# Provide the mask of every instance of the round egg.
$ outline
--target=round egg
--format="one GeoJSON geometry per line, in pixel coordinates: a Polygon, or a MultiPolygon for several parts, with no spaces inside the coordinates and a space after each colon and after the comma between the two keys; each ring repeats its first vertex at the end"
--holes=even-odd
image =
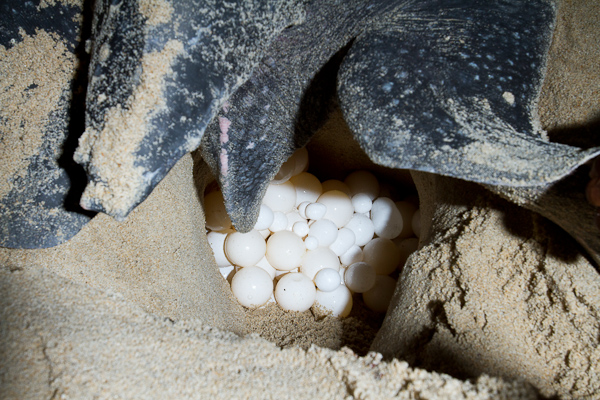
{"type": "Polygon", "coordinates": [[[362,214],[354,214],[349,222],[344,227],[354,232],[355,238],[355,244],[359,246],[363,246],[367,244],[373,237],[375,232],[374,224],[370,218],[362,214]]]}
{"type": "Polygon", "coordinates": [[[350,199],[346,194],[338,190],[332,190],[323,193],[318,199],[318,203],[325,205],[327,210],[323,218],[331,220],[339,228],[340,228],[347,224],[351,219],[354,213],[354,209],[350,199]]]}
{"type": "Polygon", "coordinates": [[[236,272],[232,279],[231,284],[232,293],[241,305],[250,308],[256,308],[266,303],[273,293],[273,281],[267,272],[258,267],[253,266],[251,267],[245,267],[236,272]]]}
{"type": "Polygon", "coordinates": [[[316,289],[312,280],[302,273],[289,273],[282,276],[277,283],[275,290],[275,298],[280,307],[285,310],[302,312],[308,310],[314,303],[316,296],[316,289]]]}
{"type": "Polygon", "coordinates": [[[371,219],[373,222],[375,233],[380,237],[388,239],[395,239],[402,231],[404,222],[401,214],[395,204],[391,199],[385,197],[381,197],[374,200],[371,210],[371,219]]]}
{"type": "Polygon", "coordinates": [[[363,293],[371,289],[374,285],[376,281],[376,273],[373,267],[367,263],[363,262],[358,262],[347,267],[344,276],[345,285],[352,291],[358,293],[363,293]]]}
{"type": "Polygon", "coordinates": [[[355,244],[356,240],[355,235],[353,231],[347,228],[340,228],[337,233],[337,237],[333,243],[328,247],[339,257],[347,251],[355,244]]]}
{"type": "Polygon", "coordinates": [[[349,315],[353,307],[352,295],[349,289],[343,285],[338,285],[335,290],[326,292],[325,291],[317,290],[313,310],[318,315],[330,315],[336,317],[345,317],[349,315]]]}
{"type": "Polygon", "coordinates": [[[268,261],[275,269],[279,270],[288,271],[300,266],[306,250],[304,243],[300,237],[290,231],[284,230],[273,233],[269,238],[266,245],[266,256],[268,261]]]}
{"type": "Polygon", "coordinates": [[[398,266],[400,262],[400,251],[396,245],[391,240],[383,238],[375,238],[364,246],[363,253],[364,257],[363,261],[371,265],[375,270],[378,275],[387,275],[393,272],[398,266]]]}
{"type": "Polygon", "coordinates": [[[265,204],[261,204],[259,213],[256,224],[255,223],[254,229],[259,231],[268,229],[272,225],[274,218],[274,214],[272,210],[265,204]]]}
{"type": "Polygon", "coordinates": [[[333,190],[338,190],[344,192],[346,195],[351,196],[349,187],[343,182],[339,180],[338,180],[333,179],[322,182],[322,186],[323,192],[325,192],[333,190]]]}
{"type": "Polygon", "coordinates": [[[218,267],[223,267],[227,266],[231,264],[225,254],[225,241],[227,237],[227,234],[216,232],[209,232],[207,235],[207,239],[210,246],[213,252],[214,256],[216,262],[218,267]]]}
{"type": "Polygon", "coordinates": [[[346,266],[350,265],[354,263],[363,261],[364,256],[363,251],[359,246],[355,244],[355,245],[351,246],[349,250],[344,253],[340,258],[341,263],[346,266]]]}
{"type": "Polygon", "coordinates": [[[253,230],[247,233],[234,232],[227,235],[225,242],[225,253],[230,262],[235,265],[243,267],[248,267],[253,266],[264,256],[266,249],[266,244],[261,234],[257,230],[253,230]]]}
{"type": "Polygon", "coordinates": [[[303,202],[307,201],[312,203],[316,202],[319,197],[322,193],[322,185],[318,178],[311,174],[306,172],[303,172],[289,179],[294,186],[296,191],[296,206],[303,202]]]}
{"type": "Polygon", "coordinates": [[[310,226],[308,235],[316,238],[320,247],[327,247],[333,243],[337,239],[338,233],[338,229],[335,224],[331,221],[327,219],[322,219],[316,221],[310,226]]]}
{"type": "Polygon", "coordinates": [[[296,199],[296,191],[294,186],[291,182],[287,181],[281,184],[270,183],[263,198],[262,203],[266,205],[274,212],[278,211],[284,213],[284,214],[290,211],[295,207],[296,199]]]}
{"type": "Polygon", "coordinates": [[[315,275],[314,282],[319,290],[325,292],[329,292],[335,290],[341,283],[339,272],[334,269],[326,268],[321,270],[315,275]]]}

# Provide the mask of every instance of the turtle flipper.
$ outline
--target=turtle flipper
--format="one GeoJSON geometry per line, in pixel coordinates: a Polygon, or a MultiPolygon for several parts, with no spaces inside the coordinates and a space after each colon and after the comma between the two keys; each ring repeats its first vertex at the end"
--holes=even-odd
{"type": "Polygon", "coordinates": [[[69,2],[38,3],[17,0],[1,2],[0,11],[3,16],[0,23],[0,246],[4,247],[33,249],[51,247],[70,240],[93,216],[78,206],[78,199],[86,181],[84,171],[71,160],[78,134],[83,130],[83,91],[79,89],[86,82],[77,66],[81,61],[80,39],[82,32],[82,7],[73,5],[69,2]]]}
{"type": "Polygon", "coordinates": [[[102,211],[121,220],[144,199],[183,155],[199,146],[205,128],[226,100],[249,76],[261,57],[262,51],[281,30],[300,19],[302,9],[297,0],[237,1],[230,3],[194,0],[174,1],[159,7],[147,7],[148,1],[110,1],[98,1],[95,12],[94,41],[87,98],[86,129],[75,156],[76,161],[84,166],[90,180],[80,202],[86,209],[102,211]]]}
{"type": "Polygon", "coordinates": [[[430,0],[416,3],[402,10],[387,22],[367,31],[357,38],[341,66],[339,81],[339,96],[344,116],[359,143],[374,162],[388,167],[421,170],[483,183],[516,186],[545,185],[561,178],[598,153],[598,148],[585,151],[546,140],[539,126],[536,108],[554,23],[554,7],[545,0],[508,2],[430,0]]]}

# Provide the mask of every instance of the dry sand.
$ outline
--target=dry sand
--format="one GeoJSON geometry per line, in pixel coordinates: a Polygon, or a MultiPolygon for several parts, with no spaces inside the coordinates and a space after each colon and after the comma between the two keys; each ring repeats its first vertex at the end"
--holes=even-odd
{"type": "MultiPolygon", "coordinates": [[[[597,398],[600,391],[600,280],[598,271],[572,239],[546,219],[502,200],[476,185],[421,173],[413,174],[420,196],[426,223],[420,249],[400,275],[400,283],[382,328],[373,340],[379,318],[359,311],[350,320],[316,319],[310,314],[284,313],[275,307],[247,312],[235,302],[216,267],[204,234],[204,217],[199,194],[207,183],[206,165],[186,155],[145,202],[120,223],[99,214],[73,240],[55,248],[43,250],[0,250],[0,398],[298,398],[402,398],[505,399],[536,398],[536,393],[563,398],[597,398]],[[369,344],[383,355],[366,353],[369,344]],[[418,368],[451,373],[454,377],[418,368]]],[[[571,126],[580,133],[598,126],[600,115],[600,4],[594,1],[564,1],[561,6],[546,82],[540,103],[542,123],[564,136],[571,126]]],[[[315,168],[339,176],[356,167],[370,164],[344,137],[343,125],[335,117],[311,144],[315,168]],[[333,167],[319,164],[319,150],[338,160],[333,167]],[[335,144],[335,158],[326,148],[335,144]]],[[[407,174],[378,170],[389,179],[406,185],[407,174]]]]}

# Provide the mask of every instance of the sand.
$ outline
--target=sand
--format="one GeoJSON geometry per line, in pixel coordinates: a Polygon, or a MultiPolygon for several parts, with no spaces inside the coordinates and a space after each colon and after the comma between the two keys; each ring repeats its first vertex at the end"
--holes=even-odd
{"type": "MultiPolygon", "coordinates": [[[[420,198],[424,223],[421,247],[399,276],[399,284],[381,329],[376,333],[381,318],[358,308],[348,320],[316,319],[311,314],[285,313],[273,306],[248,312],[236,303],[216,267],[205,236],[202,194],[209,180],[207,167],[198,156],[184,156],[152,194],[121,223],[100,213],[68,243],[46,250],[0,250],[0,398],[294,398],[519,399],[555,396],[562,399],[595,398],[600,391],[600,278],[595,263],[563,230],[539,215],[508,202],[477,185],[423,173],[412,173],[420,198]]],[[[563,1],[560,6],[556,32],[549,59],[548,76],[540,99],[542,123],[551,138],[597,129],[599,117],[600,4],[590,1],[563,1]]],[[[310,145],[313,167],[327,178],[342,176],[352,168],[372,166],[349,139],[345,125],[335,115],[310,145]],[[336,160],[333,166],[324,164],[322,153],[336,160]]],[[[410,185],[408,173],[374,168],[396,187],[410,185]]]]}

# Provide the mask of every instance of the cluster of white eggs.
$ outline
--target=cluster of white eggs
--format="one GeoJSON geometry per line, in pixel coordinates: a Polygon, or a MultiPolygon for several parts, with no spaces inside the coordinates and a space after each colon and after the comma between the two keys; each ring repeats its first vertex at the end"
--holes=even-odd
{"type": "Polygon", "coordinates": [[[222,194],[219,190],[208,193],[205,198],[207,237],[222,275],[230,282],[233,294],[244,307],[256,308],[275,301],[285,310],[305,311],[311,308],[318,314],[328,314],[343,317],[351,313],[353,293],[361,293],[366,306],[377,312],[386,312],[397,282],[389,275],[403,265],[410,253],[417,249],[420,226],[420,213],[416,206],[408,201],[395,202],[383,194],[376,176],[367,171],[354,171],[344,181],[330,180],[323,182],[308,172],[308,152],[301,148],[288,160],[270,183],[262,202],[258,219],[252,231],[245,233],[235,232],[225,210],[222,194]]]}

